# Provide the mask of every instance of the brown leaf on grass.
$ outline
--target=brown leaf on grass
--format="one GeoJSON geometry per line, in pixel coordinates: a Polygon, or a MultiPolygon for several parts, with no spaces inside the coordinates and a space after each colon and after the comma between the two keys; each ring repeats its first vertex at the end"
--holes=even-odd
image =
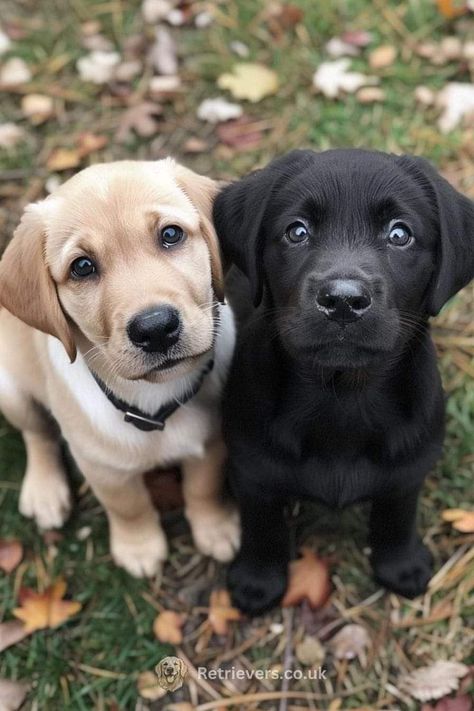
{"type": "Polygon", "coordinates": [[[183,640],[182,628],[187,618],[186,614],[165,610],[156,617],[152,627],[155,635],[158,640],[164,643],[169,643],[175,645],[181,644],[183,640]]]}
{"type": "Polygon", "coordinates": [[[365,48],[372,42],[373,38],[372,34],[370,32],[363,30],[350,30],[345,32],[341,35],[341,39],[348,44],[361,48],[365,48]]]}
{"type": "Polygon", "coordinates": [[[466,4],[455,0],[437,0],[437,4],[439,12],[447,19],[452,19],[461,15],[466,12],[466,4]]]}
{"type": "Polygon", "coordinates": [[[56,148],[49,156],[46,163],[47,167],[50,171],[62,171],[77,167],[80,165],[81,160],[81,156],[78,149],[72,148],[56,148]]]}
{"type": "Polygon", "coordinates": [[[229,622],[233,621],[237,621],[241,619],[241,612],[232,606],[230,596],[228,591],[224,589],[216,589],[211,592],[210,599],[208,620],[213,631],[216,635],[226,636],[229,631],[229,622]]]}
{"type": "Polygon", "coordinates": [[[314,609],[323,605],[327,600],[330,594],[331,589],[329,575],[329,570],[327,562],[319,559],[311,549],[304,547],[300,550],[303,556],[290,564],[290,575],[288,588],[282,602],[282,607],[289,607],[296,606],[305,599],[307,599],[311,608],[314,609]]]}
{"type": "Polygon", "coordinates": [[[277,74],[271,69],[262,64],[250,63],[239,63],[234,65],[231,73],[224,73],[217,79],[217,84],[220,88],[229,90],[233,97],[239,99],[246,99],[254,103],[258,102],[267,96],[275,94],[278,90],[279,82],[277,74]]]}
{"type": "Polygon", "coordinates": [[[156,117],[161,115],[162,111],[162,107],[158,104],[151,102],[143,102],[130,108],[123,113],[115,137],[118,142],[122,143],[128,140],[132,132],[134,132],[141,137],[151,137],[157,132],[158,124],[156,117]]]}
{"type": "Polygon", "coordinates": [[[250,117],[242,116],[240,118],[219,124],[216,129],[216,132],[220,142],[226,145],[241,151],[256,149],[261,144],[263,137],[263,133],[259,128],[259,123],[250,117]]]}
{"type": "Polygon", "coordinates": [[[164,697],[167,693],[167,691],[159,685],[157,675],[150,671],[146,671],[139,674],[137,680],[137,688],[138,692],[141,697],[151,701],[155,701],[164,697]]]}
{"type": "Polygon", "coordinates": [[[420,711],[472,711],[473,705],[472,698],[466,694],[462,694],[454,697],[448,696],[438,701],[435,705],[423,704],[420,711]]]}
{"type": "Polygon", "coordinates": [[[106,135],[99,135],[86,131],[79,135],[77,147],[81,159],[104,148],[107,144],[109,139],[106,135]]]}
{"type": "Polygon", "coordinates": [[[451,523],[453,528],[463,533],[474,533],[474,511],[469,511],[461,509],[447,509],[442,512],[442,519],[447,522],[451,523]]]}
{"type": "Polygon", "coordinates": [[[447,695],[458,688],[460,680],[469,672],[469,668],[462,663],[445,660],[439,660],[428,666],[419,668],[401,678],[398,685],[401,691],[403,691],[419,701],[424,702],[434,699],[439,699],[447,695]]]}
{"type": "Polygon", "coordinates": [[[184,502],[179,469],[174,469],[169,471],[154,470],[145,474],[145,482],[151,497],[153,504],[159,511],[163,513],[184,508],[184,502]]]}
{"type": "Polygon", "coordinates": [[[381,45],[372,51],[369,56],[369,64],[372,69],[379,69],[386,68],[392,65],[396,59],[397,55],[397,51],[396,47],[389,45],[381,45]]]}
{"type": "Polygon", "coordinates": [[[55,628],[66,622],[82,608],[81,602],[63,600],[66,590],[66,582],[59,578],[55,583],[46,589],[42,594],[25,588],[20,590],[19,601],[21,606],[13,610],[14,616],[23,621],[27,632],[32,632],[40,629],[55,628]]]}
{"type": "Polygon", "coordinates": [[[357,624],[347,624],[330,639],[328,645],[336,658],[350,660],[359,658],[364,665],[366,658],[367,649],[371,646],[371,640],[367,629],[361,625],[357,624]]]}
{"type": "Polygon", "coordinates": [[[22,112],[29,121],[34,125],[39,125],[54,116],[54,104],[53,99],[49,96],[41,94],[27,94],[22,98],[21,105],[22,112]]]}
{"type": "Polygon", "coordinates": [[[21,561],[23,556],[23,545],[17,540],[0,540],[0,569],[9,574],[16,568],[21,561]]]}
{"type": "Polygon", "coordinates": [[[1,711],[17,711],[22,705],[29,688],[29,684],[22,682],[0,678],[0,707],[1,711]]]}
{"type": "Polygon", "coordinates": [[[4,651],[7,648],[16,644],[25,638],[30,633],[25,629],[25,625],[19,620],[11,620],[0,624],[0,652],[4,651]]]}

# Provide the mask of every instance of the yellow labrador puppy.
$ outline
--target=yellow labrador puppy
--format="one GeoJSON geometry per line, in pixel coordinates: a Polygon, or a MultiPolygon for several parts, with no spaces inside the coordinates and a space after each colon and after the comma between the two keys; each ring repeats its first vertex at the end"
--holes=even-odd
{"type": "Polygon", "coordinates": [[[70,496],[60,452],[58,425],[78,466],[106,510],[109,522],[111,551],[116,563],[136,576],[154,576],[167,554],[166,540],[141,475],[152,467],[181,463],[186,511],[198,549],[220,560],[229,561],[238,545],[239,527],[235,512],[222,500],[223,446],[221,442],[219,400],[234,346],[234,325],[231,311],[223,300],[223,278],[218,246],[210,218],[216,183],[168,159],[155,162],[119,162],[92,166],[75,175],[44,201],[29,205],[0,263],[0,358],[0,408],[11,423],[22,431],[27,451],[27,469],[20,496],[20,511],[45,529],[62,526],[70,510],[70,496]]]}

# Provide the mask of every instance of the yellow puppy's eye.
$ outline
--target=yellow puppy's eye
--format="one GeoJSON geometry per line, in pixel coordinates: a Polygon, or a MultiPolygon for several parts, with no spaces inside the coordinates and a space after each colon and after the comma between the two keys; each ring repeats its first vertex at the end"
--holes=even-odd
{"type": "Polygon", "coordinates": [[[97,268],[93,260],[87,257],[81,257],[76,259],[72,262],[70,271],[72,276],[75,278],[84,278],[88,277],[97,272],[97,268]]]}
{"type": "Polygon", "coordinates": [[[172,247],[179,243],[184,241],[186,237],[186,234],[182,228],[177,225],[169,225],[161,230],[160,236],[162,245],[167,248],[172,247]]]}

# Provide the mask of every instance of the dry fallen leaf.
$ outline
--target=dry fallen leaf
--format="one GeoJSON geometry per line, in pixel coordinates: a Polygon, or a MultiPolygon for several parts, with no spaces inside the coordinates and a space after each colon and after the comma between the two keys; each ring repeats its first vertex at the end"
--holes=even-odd
{"type": "Polygon", "coordinates": [[[199,106],[197,110],[197,117],[201,120],[214,124],[219,123],[238,118],[243,115],[243,110],[241,106],[237,104],[229,102],[225,99],[220,97],[204,100],[199,106]]]}
{"type": "Polygon", "coordinates": [[[150,24],[155,24],[165,19],[172,9],[174,3],[170,0],[144,0],[141,8],[144,21],[150,24]]]}
{"type": "Polygon", "coordinates": [[[169,611],[165,610],[157,616],[153,624],[153,630],[155,635],[158,640],[164,643],[169,643],[175,645],[181,644],[183,640],[182,629],[187,617],[184,613],[178,613],[174,611],[169,611]]]}
{"type": "Polygon", "coordinates": [[[156,72],[161,75],[174,76],[178,74],[178,64],[176,43],[168,30],[164,26],[159,26],[156,30],[154,42],[150,49],[148,57],[150,63],[156,72]]]}
{"type": "Polygon", "coordinates": [[[313,86],[328,98],[337,98],[342,92],[353,93],[364,86],[373,85],[378,83],[377,77],[367,76],[358,72],[353,72],[349,71],[351,62],[347,57],[330,62],[322,62],[313,76],[313,86]]]}
{"type": "Polygon", "coordinates": [[[79,166],[81,161],[81,156],[78,150],[73,148],[70,149],[66,148],[57,148],[51,152],[46,164],[48,169],[51,171],[61,171],[70,169],[79,166]]]}
{"type": "Polygon", "coordinates": [[[21,589],[19,599],[21,607],[13,610],[13,615],[25,623],[25,630],[28,632],[46,628],[54,628],[64,623],[72,616],[79,612],[82,606],[80,602],[64,600],[63,598],[66,591],[66,582],[59,578],[54,584],[49,587],[41,594],[29,589],[21,589]]]}
{"type": "Polygon", "coordinates": [[[155,701],[164,697],[168,693],[165,689],[159,685],[157,675],[150,671],[146,671],[139,674],[137,680],[137,688],[138,692],[141,697],[151,701],[155,701]]]}
{"type": "Polygon", "coordinates": [[[360,54],[360,49],[358,46],[345,41],[340,37],[334,37],[326,43],[326,50],[332,58],[336,58],[352,56],[356,56],[360,54]]]}
{"type": "Polygon", "coordinates": [[[21,620],[11,620],[6,622],[0,623],[0,652],[16,644],[26,637],[29,633],[25,628],[25,626],[21,620]]]}
{"type": "Polygon", "coordinates": [[[23,546],[18,540],[0,540],[0,569],[7,573],[11,573],[18,565],[22,559],[23,555],[23,546]]]}
{"type": "Polygon", "coordinates": [[[353,45],[360,48],[364,48],[368,46],[373,40],[373,36],[370,32],[363,30],[350,30],[345,32],[341,35],[341,39],[345,42],[353,45]]]}
{"type": "Polygon", "coordinates": [[[116,67],[114,77],[116,81],[128,83],[140,75],[143,69],[142,64],[139,60],[135,59],[130,60],[122,62],[116,67]]]}
{"type": "Polygon", "coordinates": [[[108,137],[105,135],[100,135],[85,131],[79,135],[77,148],[81,159],[104,148],[108,142],[108,137]]]}
{"type": "Polygon", "coordinates": [[[328,645],[336,658],[350,660],[359,658],[363,666],[365,666],[367,649],[371,646],[371,640],[368,631],[362,625],[356,624],[349,624],[345,626],[330,639],[328,645]]]}
{"type": "Polygon", "coordinates": [[[29,684],[22,682],[9,680],[0,678],[0,711],[17,711],[22,705],[29,689],[29,684]]]}
{"type": "Polygon", "coordinates": [[[21,107],[23,113],[33,125],[38,125],[51,118],[54,114],[54,104],[53,99],[49,96],[41,94],[27,94],[22,98],[21,107]]]}
{"type": "Polygon", "coordinates": [[[331,590],[328,565],[325,561],[319,559],[311,549],[304,547],[301,549],[302,557],[290,563],[290,570],[289,585],[282,602],[283,607],[296,606],[305,599],[308,600],[310,607],[314,609],[323,605],[328,598],[331,590]]]}
{"type": "Polygon", "coordinates": [[[182,89],[182,85],[181,78],[176,75],[174,76],[170,75],[168,76],[155,76],[151,77],[148,85],[149,91],[152,97],[172,95],[178,92],[182,89]]]}
{"type": "Polygon", "coordinates": [[[91,53],[79,59],[76,64],[77,69],[82,80],[98,84],[103,84],[107,83],[113,79],[115,75],[115,70],[120,62],[120,55],[116,52],[92,51],[91,53]]]}
{"type": "Polygon", "coordinates": [[[464,533],[474,533],[474,511],[469,511],[461,509],[447,509],[442,512],[442,519],[447,522],[451,523],[453,528],[464,533]]]}
{"type": "Polygon", "coordinates": [[[324,660],[325,654],[324,648],[317,638],[309,635],[308,635],[303,638],[303,640],[296,645],[295,650],[296,657],[303,665],[312,667],[321,665],[324,660]]]}
{"type": "Polygon", "coordinates": [[[32,77],[29,67],[23,59],[17,57],[13,57],[5,62],[0,71],[0,83],[8,87],[17,86],[30,81],[32,77]]]}
{"type": "Polygon", "coordinates": [[[423,704],[420,711],[472,711],[473,705],[472,698],[466,694],[462,694],[454,697],[448,696],[444,697],[433,706],[429,704],[423,704]]]}
{"type": "Polygon", "coordinates": [[[241,151],[254,149],[259,146],[263,138],[263,134],[259,126],[259,122],[249,117],[242,116],[238,119],[219,124],[216,130],[217,135],[221,143],[241,151]]]}
{"type": "Polygon", "coordinates": [[[392,65],[396,59],[397,55],[397,51],[396,47],[389,45],[381,45],[372,51],[369,56],[369,64],[372,69],[380,69],[388,67],[392,65]]]}
{"type": "Polygon", "coordinates": [[[374,86],[372,87],[364,87],[358,90],[356,97],[359,102],[363,104],[367,104],[376,102],[380,102],[385,100],[385,92],[379,87],[374,86]]]}
{"type": "Polygon", "coordinates": [[[156,117],[161,115],[162,111],[162,107],[158,104],[151,102],[143,102],[133,106],[123,113],[115,137],[118,142],[122,143],[127,141],[133,131],[138,135],[142,137],[150,137],[156,133],[158,128],[158,124],[156,117]]]}
{"type": "Polygon", "coordinates": [[[423,702],[433,699],[439,699],[458,688],[460,679],[464,677],[469,672],[469,668],[462,663],[444,660],[439,660],[428,666],[419,668],[407,675],[403,676],[400,680],[398,685],[400,689],[416,699],[423,702]]]}
{"type": "Polygon", "coordinates": [[[0,27],[0,56],[7,52],[10,49],[11,43],[10,39],[7,34],[3,32],[0,27]]]}
{"type": "Polygon", "coordinates": [[[241,612],[232,606],[230,596],[227,590],[223,589],[216,589],[211,592],[209,606],[209,611],[208,620],[215,634],[224,636],[228,634],[229,630],[228,622],[237,621],[241,619],[241,612]]]}
{"type": "Polygon", "coordinates": [[[272,70],[262,64],[254,63],[240,63],[233,66],[232,73],[226,73],[221,75],[217,80],[217,84],[220,88],[229,90],[233,97],[239,99],[245,99],[255,103],[260,101],[264,98],[277,92],[279,84],[277,74],[272,70]]]}
{"type": "Polygon", "coordinates": [[[445,85],[436,98],[436,105],[443,110],[438,122],[438,125],[442,133],[448,133],[457,127],[464,117],[474,113],[474,83],[468,83],[452,82],[445,85]]]}
{"type": "Polygon", "coordinates": [[[7,150],[13,148],[20,142],[25,139],[25,131],[21,127],[17,126],[12,122],[0,124],[0,148],[7,149],[7,150]]]}

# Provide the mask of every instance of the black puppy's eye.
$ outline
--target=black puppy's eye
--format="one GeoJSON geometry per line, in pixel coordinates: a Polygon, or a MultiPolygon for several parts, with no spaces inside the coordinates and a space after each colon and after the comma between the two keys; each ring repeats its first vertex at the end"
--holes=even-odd
{"type": "Polygon", "coordinates": [[[389,224],[388,242],[394,246],[401,247],[405,247],[409,245],[413,240],[413,236],[411,230],[405,223],[398,221],[389,224]]]}
{"type": "Polygon", "coordinates": [[[293,243],[298,244],[306,241],[309,236],[309,232],[307,228],[303,223],[298,221],[299,222],[292,223],[286,230],[285,235],[288,240],[293,243]]]}
{"type": "Polygon", "coordinates": [[[167,248],[175,245],[181,242],[186,238],[186,234],[182,228],[176,225],[169,225],[161,230],[160,236],[162,245],[167,248]]]}
{"type": "Polygon", "coordinates": [[[72,262],[70,271],[72,276],[76,278],[83,278],[88,277],[97,272],[97,268],[94,262],[90,258],[86,257],[81,257],[76,259],[72,262]]]}

